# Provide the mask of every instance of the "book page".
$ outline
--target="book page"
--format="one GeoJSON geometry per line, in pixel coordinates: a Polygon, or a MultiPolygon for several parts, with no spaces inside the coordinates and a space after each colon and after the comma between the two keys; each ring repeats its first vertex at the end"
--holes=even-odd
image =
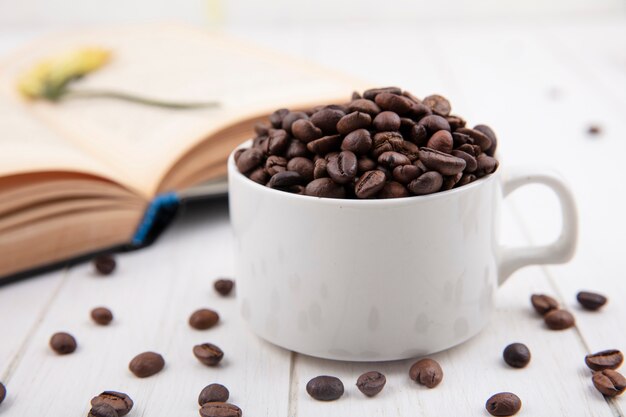
{"type": "Polygon", "coordinates": [[[111,167],[131,185],[147,194],[155,193],[162,178],[184,153],[217,130],[263,112],[270,112],[279,107],[301,103],[324,102],[340,97],[347,102],[353,89],[362,87],[353,80],[267,51],[262,51],[236,41],[196,29],[170,25],[155,25],[94,31],[49,38],[4,61],[0,68],[0,83],[11,90],[19,73],[39,59],[87,46],[98,46],[110,49],[113,54],[109,64],[75,84],[76,89],[116,90],[159,99],[178,101],[219,101],[220,108],[196,110],[174,110],[149,107],[107,99],[70,99],[57,103],[37,102],[29,105],[35,115],[75,146],[111,167]]]}

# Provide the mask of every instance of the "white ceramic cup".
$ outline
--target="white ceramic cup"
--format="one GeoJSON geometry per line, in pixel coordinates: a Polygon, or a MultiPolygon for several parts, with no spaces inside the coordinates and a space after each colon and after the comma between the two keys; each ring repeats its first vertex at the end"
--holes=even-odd
{"type": "Polygon", "coordinates": [[[425,355],[457,345],[477,334],[488,322],[494,306],[495,291],[515,270],[527,265],[567,262],[573,256],[577,238],[577,212],[572,194],[561,178],[553,173],[526,169],[505,171],[503,166],[494,174],[460,188],[425,196],[380,200],[329,199],[298,195],[276,190],[257,184],[238,172],[232,154],[228,162],[230,211],[235,240],[235,266],[238,300],[243,317],[257,335],[284,348],[322,358],[361,361],[393,360],[425,355]],[[515,248],[502,247],[498,242],[500,201],[518,187],[532,183],[544,184],[555,192],[561,204],[563,225],[559,238],[550,245],[515,248]]]}

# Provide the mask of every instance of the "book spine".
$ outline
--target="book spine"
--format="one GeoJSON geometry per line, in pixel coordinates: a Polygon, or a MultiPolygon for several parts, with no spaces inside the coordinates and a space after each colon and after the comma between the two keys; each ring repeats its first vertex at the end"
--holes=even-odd
{"type": "Polygon", "coordinates": [[[159,195],[155,197],[148,207],[143,217],[131,242],[132,247],[139,248],[151,244],[160,234],[174,218],[180,206],[180,199],[176,193],[171,192],[159,195]]]}

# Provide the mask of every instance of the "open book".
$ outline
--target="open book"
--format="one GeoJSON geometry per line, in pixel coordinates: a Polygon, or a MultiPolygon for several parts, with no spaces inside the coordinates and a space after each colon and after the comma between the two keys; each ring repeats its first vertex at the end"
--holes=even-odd
{"type": "Polygon", "coordinates": [[[347,101],[350,91],[364,87],[353,79],[219,35],[192,28],[173,25],[150,25],[80,32],[49,37],[0,60],[0,254],[0,277],[11,278],[27,271],[59,264],[66,260],[124,245],[139,247],[149,243],[176,209],[182,195],[223,192],[227,155],[240,143],[253,135],[252,125],[279,107],[303,108],[322,103],[347,101]],[[16,89],[16,80],[22,72],[43,58],[85,46],[99,46],[111,50],[113,55],[109,64],[80,81],[77,86],[126,91],[144,96],[183,101],[219,101],[220,107],[194,110],[169,110],[104,99],[68,99],[56,103],[24,100],[16,89]],[[188,191],[208,181],[214,185],[188,191]]]}

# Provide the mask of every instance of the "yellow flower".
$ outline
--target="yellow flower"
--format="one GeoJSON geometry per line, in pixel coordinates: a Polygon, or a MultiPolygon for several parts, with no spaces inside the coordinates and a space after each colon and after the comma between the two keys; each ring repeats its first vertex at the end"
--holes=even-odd
{"type": "Polygon", "coordinates": [[[42,98],[53,99],[57,99],[63,94],[68,83],[98,69],[104,65],[109,61],[111,55],[110,51],[101,48],[93,47],[91,48],[85,48],[39,62],[19,77],[18,82],[18,89],[23,96],[32,99],[42,98]]]}

